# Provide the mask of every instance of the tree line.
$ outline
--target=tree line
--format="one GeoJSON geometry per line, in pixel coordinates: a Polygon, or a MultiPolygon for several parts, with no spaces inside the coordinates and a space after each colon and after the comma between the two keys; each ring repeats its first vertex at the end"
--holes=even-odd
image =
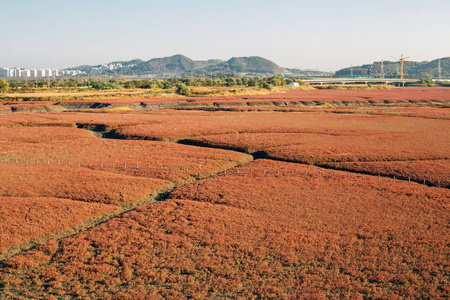
{"type": "Polygon", "coordinates": [[[288,79],[278,76],[264,77],[258,77],[250,78],[244,77],[208,78],[195,78],[173,79],[111,79],[89,78],[63,78],[41,79],[22,79],[0,80],[0,91],[2,92],[22,90],[23,91],[31,91],[37,89],[53,89],[57,88],[64,89],[89,89],[96,90],[119,89],[175,89],[176,93],[184,94],[188,93],[189,87],[235,87],[239,86],[258,87],[270,89],[276,86],[284,86],[296,80],[288,79]]]}

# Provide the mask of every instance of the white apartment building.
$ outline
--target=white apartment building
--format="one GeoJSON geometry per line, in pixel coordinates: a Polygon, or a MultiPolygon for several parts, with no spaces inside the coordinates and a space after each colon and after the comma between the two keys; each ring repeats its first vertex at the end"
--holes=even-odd
{"type": "Polygon", "coordinates": [[[20,70],[20,77],[22,77],[26,78],[31,76],[31,71],[28,69],[22,69],[24,70],[20,70]]]}
{"type": "MultiPolygon", "coordinates": [[[[50,77],[62,75],[65,75],[64,71],[60,73],[60,70],[47,68],[48,69],[37,69],[17,68],[0,68],[0,78],[39,78],[50,77]]],[[[77,70],[74,72],[68,72],[67,75],[71,75],[73,76],[83,73],[77,70]]]]}

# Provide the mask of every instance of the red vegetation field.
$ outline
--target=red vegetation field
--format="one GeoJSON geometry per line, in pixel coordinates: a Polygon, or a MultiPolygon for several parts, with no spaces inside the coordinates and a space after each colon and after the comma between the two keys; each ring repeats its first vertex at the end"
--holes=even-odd
{"type": "Polygon", "coordinates": [[[169,183],[160,179],[136,177],[132,176],[104,171],[92,170],[88,168],[54,164],[48,165],[42,161],[40,164],[32,163],[26,164],[24,163],[18,164],[11,162],[9,163],[0,163],[0,196],[19,197],[43,197],[64,198],[88,202],[96,202],[106,204],[124,205],[128,203],[140,201],[151,196],[155,196],[157,192],[168,188],[169,183]]]}
{"type": "MultiPolygon", "coordinates": [[[[36,298],[51,294],[60,297],[97,297],[119,299],[125,297],[144,298],[208,298],[215,297],[238,298],[322,298],[445,298],[450,296],[448,281],[450,251],[448,247],[449,190],[372,177],[360,178],[305,176],[271,176],[259,174],[221,176],[187,185],[174,191],[167,200],[148,205],[57,243],[50,242],[32,251],[5,261],[0,273],[4,294],[13,297],[22,296],[36,298]]],[[[297,175],[316,167],[260,160],[248,166],[257,169],[294,169],[297,175]]]]}
{"type": "Polygon", "coordinates": [[[49,126],[70,127],[74,127],[78,125],[90,128],[100,127],[104,129],[115,128],[122,126],[142,124],[143,123],[151,123],[153,122],[149,116],[143,115],[133,114],[93,113],[66,112],[62,113],[30,113],[14,114],[0,115],[0,126],[7,127],[24,127],[49,126]]]}
{"type": "Polygon", "coordinates": [[[59,160],[61,164],[70,165],[75,168],[78,164],[89,167],[96,170],[150,178],[156,178],[178,182],[195,177],[208,175],[249,161],[251,156],[244,154],[218,149],[204,148],[154,141],[133,141],[106,139],[78,139],[80,140],[61,141],[37,144],[30,146],[19,144],[5,145],[1,151],[0,155],[14,161],[18,159],[23,164],[26,159],[33,160],[39,159],[41,163],[46,163],[49,159],[51,164],[56,164],[59,160]]]}
{"type": "Polygon", "coordinates": [[[338,163],[329,164],[336,168],[357,172],[361,172],[371,174],[378,174],[390,176],[394,176],[398,178],[409,179],[421,182],[425,182],[427,184],[431,183],[432,185],[450,188],[450,159],[444,160],[433,160],[411,161],[392,161],[370,162],[360,162],[338,163]]]}
{"type": "Polygon", "coordinates": [[[12,249],[18,251],[13,247],[33,242],[42,242],[50,235],[65,231],[84,224],[89,223],[89,219],[93,220],[95,215],[102,214],[115,210],[116,206],[91,203],[87,203],[60,198],[28,197],[24,198],[14,197],[4,197],[0,196],[0,259],[12,249]]]}
{"type": "Polygon", "coordinates": [[[25,127],[3,128],[0,127],[0,142],[17,142],[36,143],[52,141],[57,140],[64,140],[84,138],[93,138],[94,136],[92,132],[90,131],[67,127],[25,127]]]}
{"type": "Polygon", "coordinates": [[[397,88],[393,89],[356,91],[334,90],[297,91],[267,96],[162,99],[126,99],[65,103],[72,107],[85,106],[171,107],[181,110],[140,110],[108,109],[79,112],[49,113],[11,113],[0,116],[0,261],[0,298],[103,298],[107,299],[208,298],[241,299],[345,298],[424,299],[450,298],[450,190],[450,137],[449,90],[445,88],[397,88]],[[251,162],[252,157],[246,153],[268,158],[251,162]],[[103,132],[105,137],[85,129],[103,132]],[[417,181],[442,188],[410,182],[417,181]]]}
{"type": "Polygon", "coordinates": [[[270,158],[335,167],[358,171],[360,168],[351,169],[349,163],[345,166],[336,162],[363,162],[426,161],[413,167],[406,167],[406,163],[398,163],[395,171],[389,172],[389,168],[373,168],[364,172],[425,180],[434,184],[448,180],[447,163],[450,151],[450,129],[448,121],[444,119],[433,119],[418,117],[404,117],[364,114],[360,115],[348,114],[252,112],[252,113],[206,112],[181,112],[176,115],[169,114],[160,118],[161,123],[124,127],[115,131],[118,135],[125,138],[174,140],[187,139],[186,142],[202,146],[232,149],[250,153],[261,151],[270,158]],[[429,160],[442,160],[439,165],[435,165],[429,160]],[[433,168],[434,172],[426,172],[426,168],[433,168]]]}
{"type": "MultiPolygon", "coordinates": [[[[0,128],[0,195],[4,202],[22,197],[24,199],[36,199],[40,197],[67,199],[118,205],[117,213],[150,202],[160,193],[168,191],[176,185],[215,173],[248,161],[252,158],[245,154],[215,149],[208,149],[160,142],[144,141],[125,141],[94,138],[92,132],[74,128],[54,127],[15,127],[11,128],[0,128]]],[[[31,227],[36,226],[36,235],[18,234],[14,239],[15,243],[23,242],[23,244],[2,252],[9,253],[17,248],[25,248],[31,245],[29,239],[39,241],[62,234],[59,230],[71,228],[95,215],[95,211],[90,214],[83,214],[82,209],[74,222],[69,221],[63,226],[59,218],[55,218],[52,213],[47,213],[48,226],[42,226],[38,223],[25,224],[21,230],[32,232],[31,227]]],[[[97,210],[96,218],[108,219],[104,210],[97,210]]],[[[11,223],[11,218],[0,218],[0,227],[11,223]]],[[[19,214],[13,223],[17,224],[23,221],[19,214]]],[[[5,241],[4,247],[11,245],[5,241]]],[[[55,206],[55,214],[59,207],[55,206]]],[[[32,207],[39,205],[31,203],[32,207]]],[[[44,209],[41,214],[47,214],[44,209]]]]}
{"type": "Polygon", "coordinates": [[[62,103],[74,107],[86,105],[107,104],[115,106],[124,106],[137,107],[141,106],[154,108],[167,107],[201,107],[199,106],[220,107],[253,106],[258,105],[272,106],[299,105],[324,102],[329,103],[337,103],[341,102],[342,105],[375,104],[422,103],[431,101],[444,102],[450,100],[450,93],[448,88],[444,87],[407,87],[405,88],[369,89],[350,89],[346,90],[338,89],[326,89],[296,90],[267,95],[238,96],[222,97],[190,97],[168,98],[141,98],[119,99],[106,99],[91,101],[66,101],[62,103]]]}
{"type": "Polygon", "coordinates": [[[398,118],[387,116],[350,115],[310,113],[251,112],[246,113],[228,112],[205,112],[182,111],[178,112],[171,112],[163,115],[152,113],[148,113],[156,123],[133,126],[128,126],[118,129],[116,133],[125,138],[169,140],[170,141],[198,136],[234,133],[299,133],[310,132],[346,135],[351,134],[364,134],[394,132],[401,132],[418,126],[429,127],[441,126],[442,121],[416,119],[412,121],[408,118],[398,118]]]}
{"type": "Polygon", "coordinates": [[[366,107],[341,107],[331,111],[331,112],[340,113],[364,114],[373,115],[386,115],[404,117],[409,117],[450,120],[450,108],[446,107],[409,106],[402,107],[382,106],[370,106],[366,107]]]}

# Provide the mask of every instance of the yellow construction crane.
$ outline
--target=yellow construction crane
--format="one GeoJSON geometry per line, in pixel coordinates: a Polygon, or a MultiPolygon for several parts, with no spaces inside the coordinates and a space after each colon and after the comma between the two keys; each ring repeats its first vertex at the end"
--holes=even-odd
{"type": "MultiPolygon", "coordinates": [[[[403,71],[404,60],[408,59],[409,57],[410,59],[410,56],[406,57],[403,57],[403,54],[401,54],[401,58],[399,60],[401,63],[400,78],[403,79],[404,72],[403,71]]],[[[396,59],[395,57],[394,59],[396,59]]]]}

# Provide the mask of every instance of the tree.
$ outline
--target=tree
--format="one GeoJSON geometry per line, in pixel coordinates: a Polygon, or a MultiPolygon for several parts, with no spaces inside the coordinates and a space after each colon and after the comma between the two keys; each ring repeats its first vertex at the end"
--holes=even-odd
{"type": "Polygon", "coordinates": [[[176,93],[180,95],[190,96],[188,95],[190,95],[190,91],[188,87],[184,84],[180,83],[178,85],[177,83],[176,89],[176,93]]]}
{"type": "Polygon", "coordinates": [[[286,85],[286,83],[285,79],[279,76],[273,76],[271,79],[271,81],[272,85],[277,86],[281,86],[286,85]]]}
{"type": "Polygon", "coordinates": [[[5,93],[8,91],[10,86],[9,85],[4,79],[1,79],[0,82],[0,92],[5,93]]]}
{"type": "Polygon", "coordinates": [[[237,84],[236,79],[237,78],[232,77],[227,78],[225,79],[227,86],[235,86],[237,84]]]}
{"type": "Polygon", "coordinates": [[[70,78],[67,83],[67,86],[70,87],[77,87],[79,83],[77,79],[75,78],[70,78]]]}

